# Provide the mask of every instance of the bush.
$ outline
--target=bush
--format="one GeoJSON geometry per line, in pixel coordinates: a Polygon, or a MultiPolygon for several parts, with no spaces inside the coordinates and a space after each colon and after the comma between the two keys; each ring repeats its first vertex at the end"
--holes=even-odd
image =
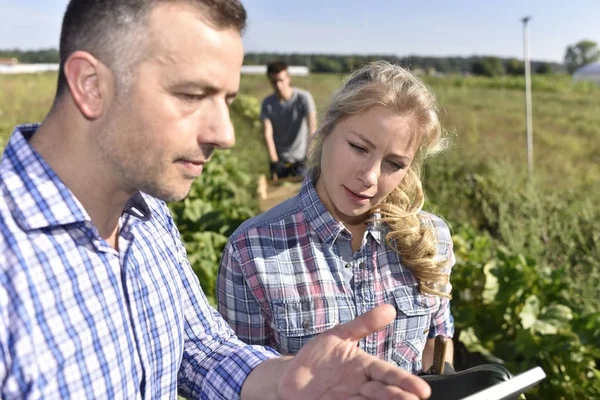
{"type": "Polygon", "coordinates": [[[206,164],[202,175],[193,183],[190,193],[183,201],[169,204],[174,220],[180,231],[192,268],[198,276],[203,289],[211,304],[215,304],[215,286],[218,269],[223,249],[227,241],[227,237],[244,221],[257,213],[251,190],[253,186],[252,177],[239,169],[237,161],[228,150],[214,153],[212,160],[206,164]]]}
{"type": "Polygon", "coordinates": [[[533,259],[511,252],[502,246],[496,247],[488,234],[477,234],[470,226],[460,229],[454,237],[455,253],[457,257],[457,263],[453,271],[452,282],[455,289],[452,304],[459,339],[469,351],[481,353],[491,362],[501,362],[515,374],[539,365],[546,371],[547,378],[537,387],[528,393],[529,399],[591,399],[600,397],[600,370],[596,367],[600,356],[600,312],[594,312],[583,306],[573,298],[566,268],[553,269],[540,265],[533,259]]]}

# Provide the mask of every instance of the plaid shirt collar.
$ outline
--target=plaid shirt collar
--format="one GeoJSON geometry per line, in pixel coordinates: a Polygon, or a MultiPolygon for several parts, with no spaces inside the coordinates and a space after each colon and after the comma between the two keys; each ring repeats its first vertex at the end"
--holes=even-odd
{"type": "MultiPolygon", "coordinates": [[[[91,221],[90,217],[79,201],[43,159],[27,142],[31,138],[38,128],[39,124],[18,125],[14,130],[5,150],[4,157],[1,162],[3,166],[0,170],[1,181],[10,188],[11,202],[9,206],[14,219],[24,231],[34,230],[49,227],[66,225],[81,222],[91,221]]],[[[151,218],[151,211],[142,196],[139,192],[130,199],[123,212],[145,221],[151,218]]]]}
{"type": "MultiPolygon", "coordinates": [[[[315,232],[321,241],[328,246],[332,246],[340,235],[346,239],[350,240],[352,236],[348,229],[340,222],[336,220],[326,208],[318,195],[310,174],[304,178],[299,195],[299,201],[306,219],[308,223],[315,232]]],[[[390,230],[386,224],[378,221],[370,222],[367,228],[367,233],[376,241],[379,246],[385,246],[385,236],[390,230]]],[[[377,218],[380,214],[376,213],[373,216],[377,218]]]]}

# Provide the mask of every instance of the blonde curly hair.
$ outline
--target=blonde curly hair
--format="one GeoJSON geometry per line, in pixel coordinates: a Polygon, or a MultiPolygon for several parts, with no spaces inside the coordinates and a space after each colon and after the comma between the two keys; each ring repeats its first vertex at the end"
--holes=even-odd
{"type": "Polygon", "coordinates": [[[402,67],[382,61],[376,61],[365,66],[354,72],[345,79],[341,88],[334,92],[320,127],[313,136],[307,162],[307,167],[315,185],[320,175],[320,166],[324,140],[333,130],[337,123],[345,118],[362,113],[375,106],[383,106],[393,110],[399,114],[413,118],[421,143],[409,169],[400,184],[377,206],[371,210],[371,219],[385,222],[391,230],[386,237],[386,241],[390,247],[401,255],[403,265],[411,270],[419,283],[420,293],[451,297],[441,289],[448,285],[447,260],[436,260],[437,240],[434,230],[422,224],[419,217],[424,201],[424,196],[421,180],[422,167],[426,158],[445,149],[447,140],[439,122],[437,102],[433,94],[420,79],[402,67]]]}

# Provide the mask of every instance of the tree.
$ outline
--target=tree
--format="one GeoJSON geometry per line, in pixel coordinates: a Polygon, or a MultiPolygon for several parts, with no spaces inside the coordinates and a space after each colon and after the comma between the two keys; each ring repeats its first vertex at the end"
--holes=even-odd
{"type": "Polygon", "coordinates": [[[539,63],[535,70],[536,73],[539,74],[551,74],[552,72],[552,66],[548,63],[542,62],[540,63],[539,63]]]}
{"type": "Polygon", "coordinates": [[[496,57],[484,57],[473,62],[471,72],[475,75],[481,75],[485,76],[492,77],[503,75],[505,71],[503,63],[501,59],[496,57]]]}
{"type": "Polygon", "coordinates": [[[509,75],[523,75],[525,71],[525,67],[524,62],[513,58],[514,59],[509,59],[505,61],[505,65],[506,73],[509,75]]]}
{"type": "Polygon", "coordinates": [[[342,72],[343,68],[342,64],[338,61],[334,59],[323,56],[319,56],[314,58],[312,68],[313,72],[339,73],[342,72]]]}
{"type": "Polygon", "coordinates": [[[583,40],[574,45],[567,47],[564,59],[565,63],[569,72],[572,73],[580,67],[600,59],[600,51],[597,46],[596,42],[589,40],[583,40]]]}

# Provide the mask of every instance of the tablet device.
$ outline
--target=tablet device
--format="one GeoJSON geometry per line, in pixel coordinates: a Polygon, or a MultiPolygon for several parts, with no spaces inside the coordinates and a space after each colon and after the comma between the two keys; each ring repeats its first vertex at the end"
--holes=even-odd
{"type": "Polygon", "coordinates": [[[536,367],[517,375],[510,379],[463,398],[462,400],[505,400],[513,398],[533,386],[546,377],[546,375],[541,367],[536,367]]]}

